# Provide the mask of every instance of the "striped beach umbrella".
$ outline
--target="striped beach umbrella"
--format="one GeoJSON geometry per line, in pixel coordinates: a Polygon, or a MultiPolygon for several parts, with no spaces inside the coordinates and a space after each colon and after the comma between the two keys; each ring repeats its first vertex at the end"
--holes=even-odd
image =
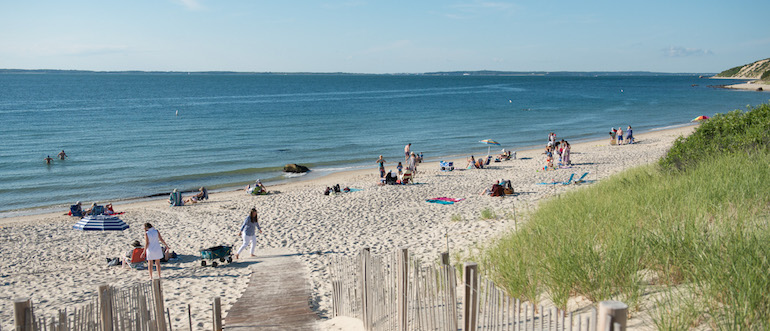
{"type": "Polygon", "coordinates": [[[693,119],[692,122],[701,121],[709,119],[709,117],[707,116],[702,115],[700,116],[699,116],[693,119]]]}
{"type": "Polygon", "coordinates": [[[488,156],[490,153],[491,145],[501,146],[499,145],[501,144],[493,140],[490,139],[486,139],[479,142],[489,145],[488,148],[488,156]]]}
{"type": "Polygon", "coordinates": [[[81,219],[78,223],[73,226],[73,229],[85,231],[120,231],[130,228],[127,224],[116,216],[102,215],[98,215],[94,216],[87,216],[81,219]]]}

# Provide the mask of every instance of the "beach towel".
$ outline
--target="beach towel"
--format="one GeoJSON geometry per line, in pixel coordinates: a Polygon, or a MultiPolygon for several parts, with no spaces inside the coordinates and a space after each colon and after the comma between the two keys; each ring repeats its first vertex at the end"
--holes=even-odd
{"type": "Polygon", "coordinates": [[[439,198],[428,199],[425,201],[430,203],[447,204],[453,204],[461,201],[466,199],[462,198],[464,199],[457,199],[445,197],[437,197],[439,198]]]}

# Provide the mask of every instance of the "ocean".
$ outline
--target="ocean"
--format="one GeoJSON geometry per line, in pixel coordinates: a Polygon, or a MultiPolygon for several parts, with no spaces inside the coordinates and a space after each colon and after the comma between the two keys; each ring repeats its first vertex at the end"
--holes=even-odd
{"type": "Polygon", "coordinates": [[[241,186],[260,178],[269,184],[362,167],[375,168],[375,159],[383,154],[390,167],[403,158],[403,146],[408,143],[429,160],[458,155],[486,154],[488,148],[478,141],[492,138],[510,150],[544,144],[550,131],[562,138],[573,141],[607,137],[610,128],[632,126],[636,133],[685,124],[698,115],[713,115],[769,101],[770,93],[710,88],[706,85],[733,83],[729,81],[701,79],[697,76],[645,75],[521,76],[317,75],[162,73],[73,73],[0,74],[0,217],[13,216],[32,208],[64,209],[77,200],[106,202],[166,194],[176,188],[187,192],[203,186],[216,190],[241,186]],[[308,175],[289,179],[280,172],[286,163],[299,163],[313,169],[308,175]],[[64,162],[55,158],[62,149],[70,156],[64,162]],[[43,161],[48,154],[55,159],[49,166],[43,161]]]}

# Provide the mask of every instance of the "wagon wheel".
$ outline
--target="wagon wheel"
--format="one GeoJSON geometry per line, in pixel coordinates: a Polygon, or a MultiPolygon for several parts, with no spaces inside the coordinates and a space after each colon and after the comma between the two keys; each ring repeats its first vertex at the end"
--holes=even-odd
{"type": "Polygon", "coordinates": [[[217,262],[212,262],[212,267],[217,267],[218,263],[217,265],[217,262]]]}
{"type": "Polygon", "coordinates": [[[207,263],[205,262],[207,261],[203,260],[201,262],[201,266],[205,267],[207,263]]]}
{"type": "Polygon", "coordinates": [[[228,257],[227,260],[228,263],[232,263],[233,260],[232,257],[228,257]]]}
{"type": "Polygon", "coordinates": [[[225,258],[224,257],[220,257],[219,261],[220,259],[220,262],[225,262],[225,258]]]}

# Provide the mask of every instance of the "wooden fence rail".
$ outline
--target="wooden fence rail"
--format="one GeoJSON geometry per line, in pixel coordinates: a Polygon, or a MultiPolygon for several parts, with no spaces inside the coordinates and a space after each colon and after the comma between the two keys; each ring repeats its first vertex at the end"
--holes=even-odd
{"type": "Polygon", "coordinates": [[[463,273],[463,279],[459,286],[455,267],[450,265],[446,253],[442,254],[442,266],[423,266],[409,258],[408,249],[401,249],[393,254],[378,257],[371,255],[369,249],[363,249],[356,258],[334,258],[328,266],[332,285],[332,316],[347,316],[362,319],[366,330],[376,331],[383,330],[405,331],[410,330],[465,330],[506,330],[537,331],[541,330],[582,331],[625,330],[627,306],[619,302],[603,302],[599,305],[601,318],[597,319],[597,310],[593,308],[580,315],[554,308],[548,309],[510,297],[490,280],[480,276],[476,263],[465,263],[463,273]],[[462,300],[458,300],[458,290],[460,291],[462,300]]]}

